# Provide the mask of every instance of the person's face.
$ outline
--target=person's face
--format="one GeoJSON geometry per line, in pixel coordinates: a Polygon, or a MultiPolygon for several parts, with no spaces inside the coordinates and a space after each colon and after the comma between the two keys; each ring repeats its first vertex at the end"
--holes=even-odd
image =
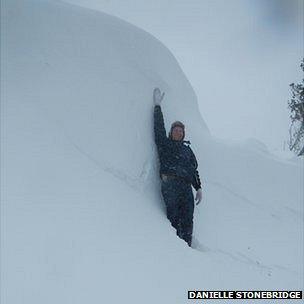
{"type": "Polygon", "coordinates": [[[178,141],[182,140],[183,136],[183,128],[178,126],[177,126],[173,128],[172,131],[172,139],[178,141]]]}

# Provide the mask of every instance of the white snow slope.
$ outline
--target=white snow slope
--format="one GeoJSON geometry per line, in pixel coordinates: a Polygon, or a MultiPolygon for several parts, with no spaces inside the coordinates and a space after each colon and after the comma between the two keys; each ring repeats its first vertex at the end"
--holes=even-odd
{"type": "Polygon", "coordinates": [[[18,0],[3,0],[1,10],[1,272],[1,303],[45,304],[50,303],[193,303],[187,297],[187,290],[253,290],[301,289],[303,285],[303,161],[295,159],[283,161],[265,151],[262,145],[249,141],[242,145],[222,142],[212,137],[199,112],[195,94],[175,59],[165,46],[149,34],[121,20],[99,12],[56,1],[18,0]],[[178,237],[165,216],[158,174],[158,158],[154,140],[152,91],[157,86],[166,92],[162,107],[167,130],[173,120],[182,120],[186,126],[186,139],[190,140],[198,160],[204,195],[203,202],[195,208],[194,229],[196,249],[190,248],[178,237]]]}

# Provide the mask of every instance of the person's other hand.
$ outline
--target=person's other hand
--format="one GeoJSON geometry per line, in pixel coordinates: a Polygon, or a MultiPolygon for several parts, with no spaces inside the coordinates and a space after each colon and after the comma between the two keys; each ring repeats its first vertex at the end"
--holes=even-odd
{"type": "Polygon", "coordinates": [[[160,105],[163,98],[165,94],[166,93],[162,93],[161,95],[161,92],[159,88],[155,88],[153,94],[153,98],[155,106],[156,105],[160,105]]]}
{"type": "Polygon", "coordinates": [[[198,189],[196,195],[195,200],[197,200],[196,206],[197,205],[201,202],[202,198],[202,189],[198,189]]]}

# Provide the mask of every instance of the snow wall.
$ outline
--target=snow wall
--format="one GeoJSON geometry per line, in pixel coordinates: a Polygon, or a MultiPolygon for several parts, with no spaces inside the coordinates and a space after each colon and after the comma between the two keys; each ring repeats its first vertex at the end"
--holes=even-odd
{"type": "Polygon", "coordinates": [[[57,1],[27,1],[7,0],[1,2],[1,289],[1,300],[5,303],[87,303],[94,302],[121,303],[188,303],[186,290],[221,289],[297,289],[303,286],[302,260],[303,252],[303,210],[302,201],[303,163],[298,160],[282,161],[271,155],[255,142],[248,142],[239,146],[220,141],[212,137],[199,111],[195,93],[174,57],[162,43],[143,30],[112,16],[57,1]],[[182,120],[186,126],[186,139],[190,140],[198,160],[204,195],[203,202],[196,208],[194,232],[197,248],[192,250],[178,238],[166,218],[160,192],[156,149],[153,138],[153,110],[152,93],[155,86],[166,92],[162,107],[168,132],[173,120],[182,120]]]}

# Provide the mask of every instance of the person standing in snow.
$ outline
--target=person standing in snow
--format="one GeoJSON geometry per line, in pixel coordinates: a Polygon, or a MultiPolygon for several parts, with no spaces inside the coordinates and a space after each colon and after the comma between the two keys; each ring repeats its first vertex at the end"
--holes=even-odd
{"type": "Polygon", "coordinates": [[[161,109],[161,102],[165,93],[161,94],[159,88],[155,88],[153,93],[154,107],[154,128],[155,142],[157,147],[160,163],[161,192],[166,205],[167,217],[170,221],[172,225],[176,230],[178,236],[185,241],[191,247],[192,240],[193,224],[194,198],[191,186],[197,191],[195,199],[198,205],[202,199],[202,193],[201,184],[197,168],[198,166],[196,158],[190,146],[190,141],[185,141],[185,127],[183,123],[179,121],[173,122],[167,138],[164,123],[163,115],[161,109]]]}

